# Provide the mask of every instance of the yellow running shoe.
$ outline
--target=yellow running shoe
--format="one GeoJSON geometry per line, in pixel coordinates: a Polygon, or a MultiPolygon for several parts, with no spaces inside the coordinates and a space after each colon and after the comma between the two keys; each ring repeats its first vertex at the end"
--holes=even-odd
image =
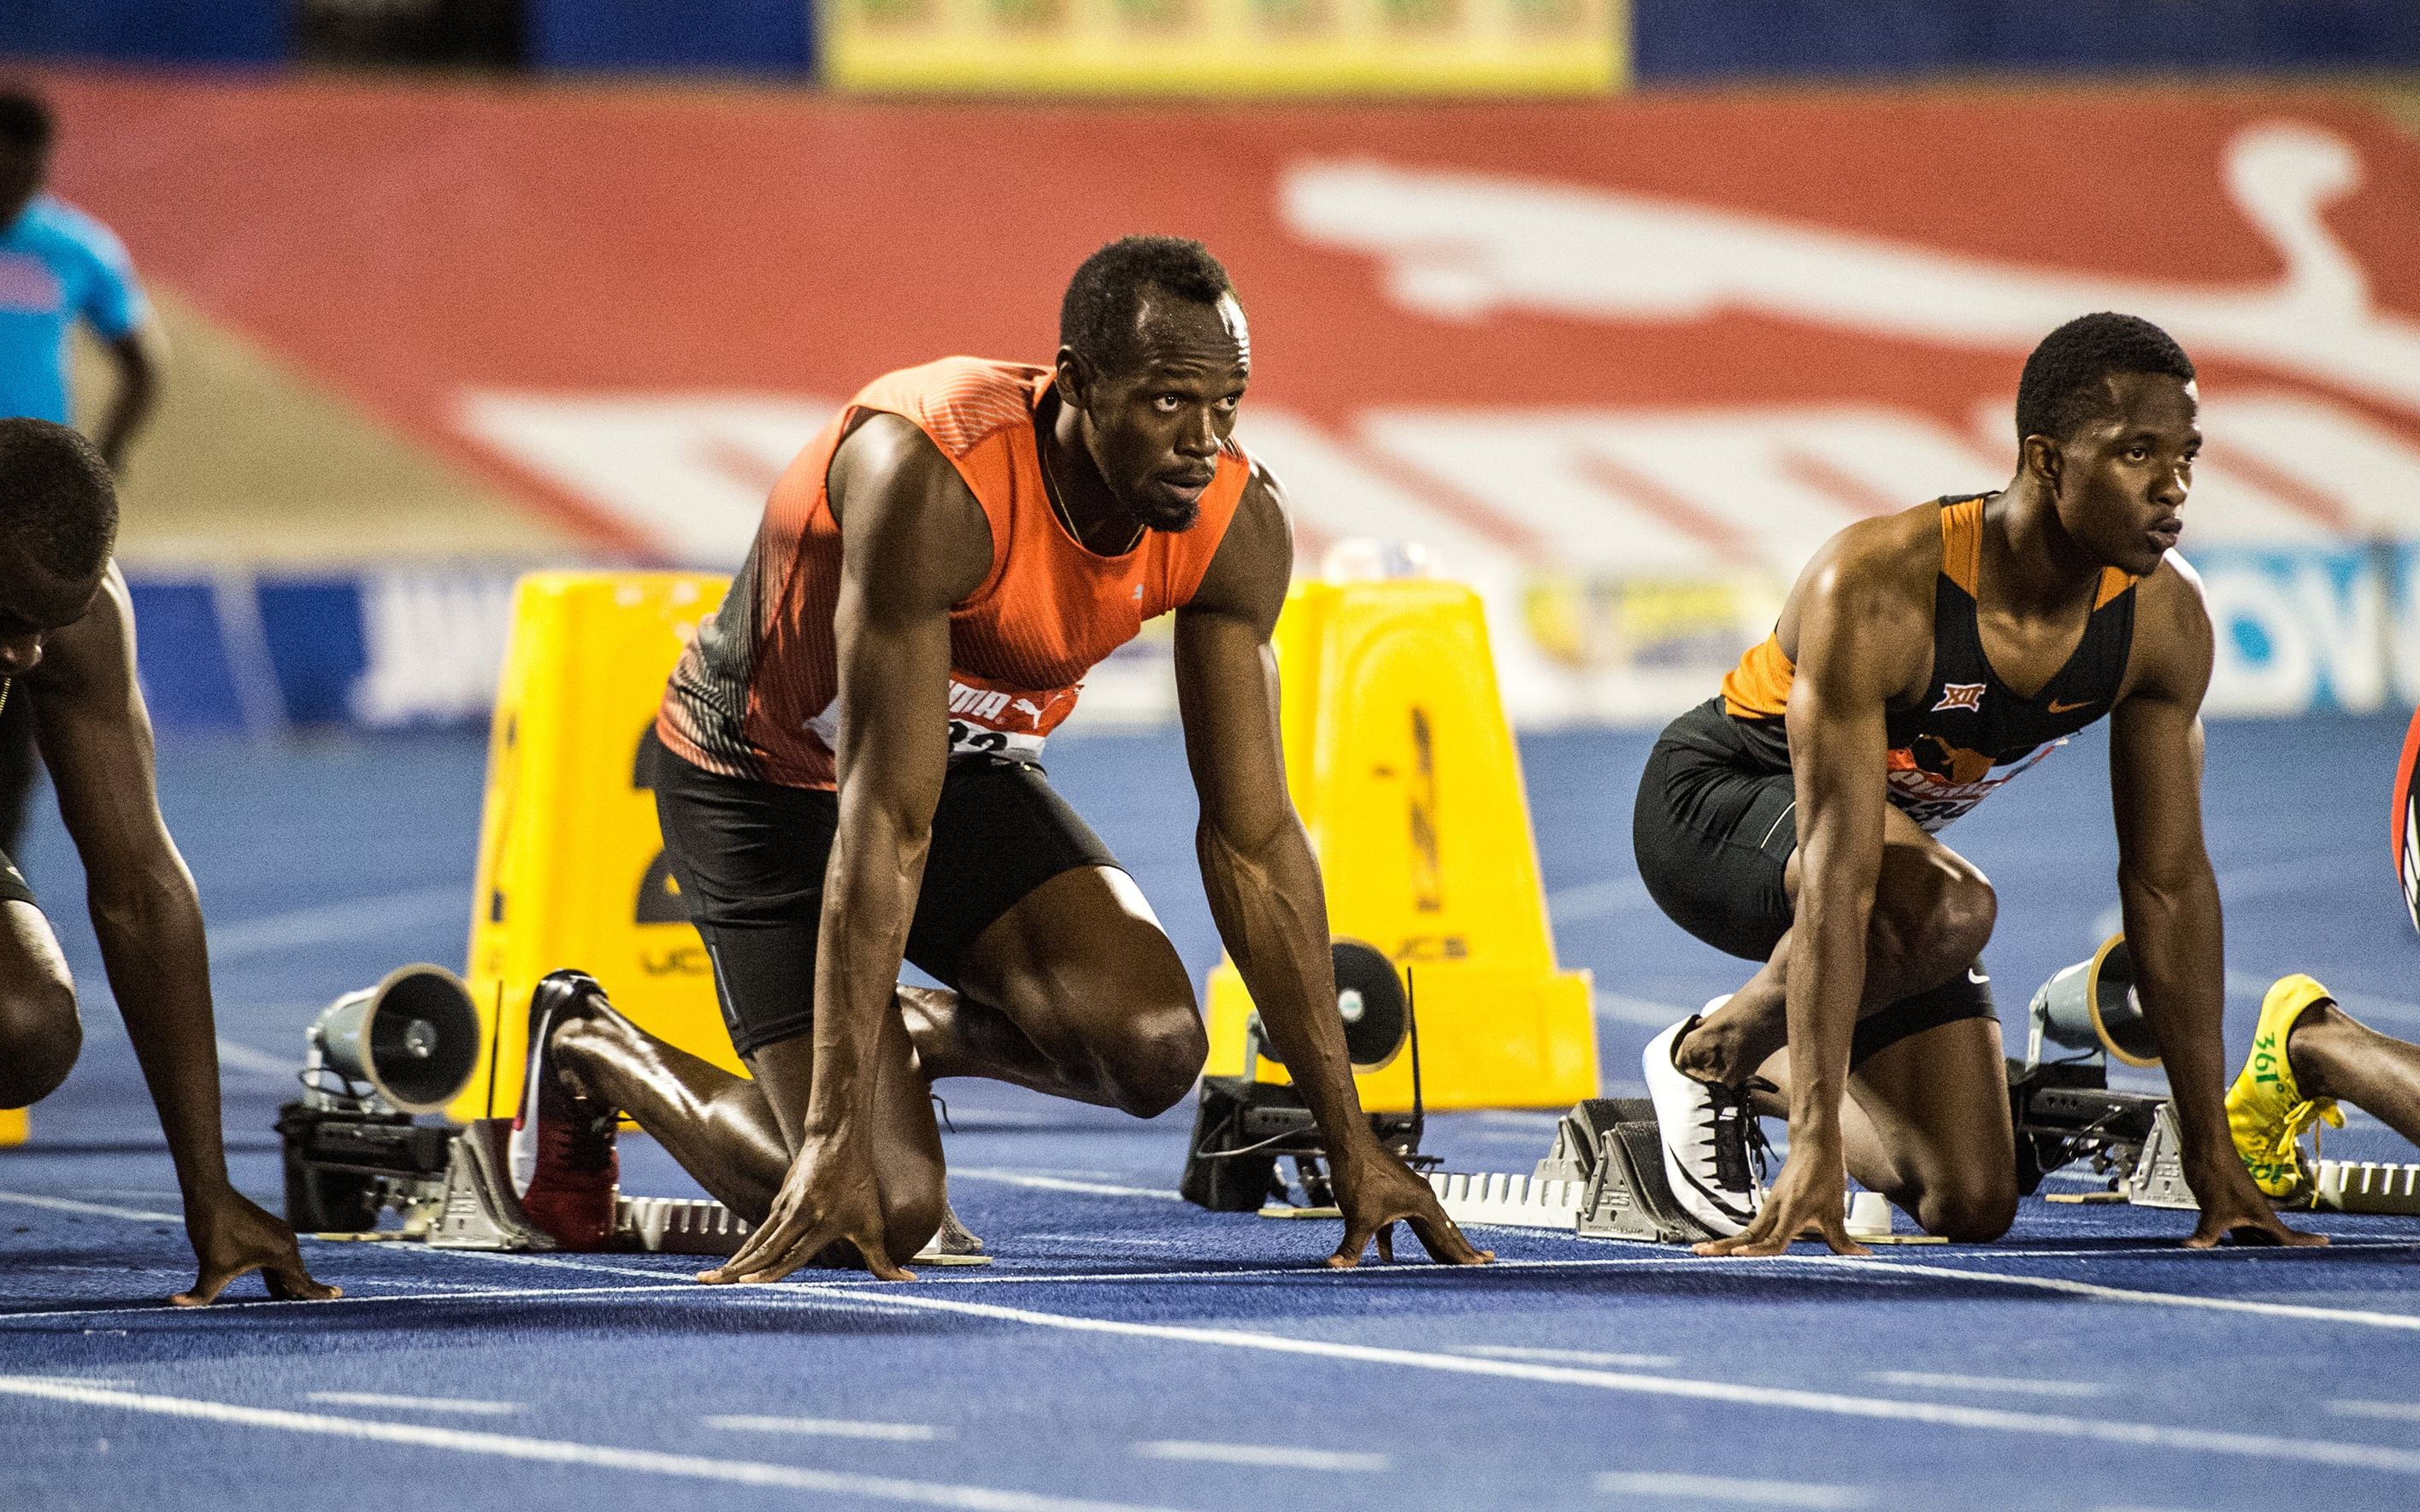
{"type": "Polygon", "coordinates": [[[2345,1120],[2334,1099],[2305,1100],[2299,1091],[2287,1052],[2288,1033],[2304,1011],[2333,997],[2321,984],[2307,975],[2294,974],[2275,981],[2264,997],[2250,1055],[2226,1098],[2229,1125],[2236,1149],[2260,1189],[2273,1198],[2291,1198],[2301,1194],[2304,1179],[2299,1146],[2299,1135],[2318,1119],[2341,1128],[2345,1120]]]}

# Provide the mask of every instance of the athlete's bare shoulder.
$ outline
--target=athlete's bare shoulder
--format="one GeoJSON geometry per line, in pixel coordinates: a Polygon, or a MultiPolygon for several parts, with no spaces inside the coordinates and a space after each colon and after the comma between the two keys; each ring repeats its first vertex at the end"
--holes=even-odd
{"type": "Polygon", "coordinates": [[[1826,540],[1803,568],[1790,593],[1776,632],[1785,654],[1799,659],[1801,628],[1812,601],[1820,600],[1831,611],[1823,616],[1825,623],[1839,624],[1854,620],[1899,629],[1901,623],[1930,628],[1934,580],[1943,563],[1939,504],[1929,503],[1849,525],[1826,540]]]}
{"type": "Polygon", "coordinates": [[[939,593],[943,603],[956,603],[974,592],[990,571],[994,548],[988,518],[964,478],[930,437],[906,417],[878,410],[866,414],[838,444],[826,475],[827,502],[842,528],[844,559],[861,571],[878,572],[891,592],[919,600],[939,593]]]}
{"type": "Polygon", "coordinates": [[[45,639],[43,658],[23,681],[45,700],[57,702],[95,701],[98,707],[123,704],[132,674],[133,619],[131,592],[114,558],[109,563],[83,616],[53,632],[45,639]]]}
{"type": "Polygon", "coordinates": [[[2126,673],[2118,696],[2121,700],[2138,694],[2172,694],[2189,697],[2196,706],[2209,680],[2214,651],[2213,634],[2201,579],[2186,560],[2171,549],[2153,572],[2136,582],[2134,625],[2126,673]]]}
{"type": "Polygon", "coordinates": [[[1255,457],[1235,512],[1187,609],[1233,614],[1251,622],[1264,634],[1273,628],[1290,583],[1295,550],[1291,519],[1280,484],[1264,464],[1255,457]]]}

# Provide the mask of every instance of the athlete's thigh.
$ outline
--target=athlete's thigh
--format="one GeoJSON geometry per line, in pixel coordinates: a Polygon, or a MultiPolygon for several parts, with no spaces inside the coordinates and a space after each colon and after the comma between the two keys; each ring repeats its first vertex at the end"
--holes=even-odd
{"type": "Polygon", "coordinates": [[[1047,1054],[1059,1055],[1124,1035],[1139,1021],[1198,1011],[1185,966],[1133,878],[1116,867],[1094,865],[1068,870],[1035,887],[979,934],[963,958],[957,986],[968,996],[1001,1010],[1047,1054]]]}
{"type": "Polygon", "coordinates": [[[1921,1194],[1946,1199],[1997,1195],[2013,1189],[2014,1144],[2001,1028],[1997,1019],[1978,1016],[1938,1025],[1881,1048],[1852,1071],[1848,1092],[1868,1119],[1900,1182],[1909,1207],[1921,1194]]]}
{"type": "MultiPolygon", "coordinates": [[[[1944,884],[1969,880],[1986,882],[1978,868],[1933,835],[1926,832],[1896,806],[1885,803],[1884,810],[1884,854],[1876,886],[1877,905],[1924,890],[1936,889],[1944,884]]],[[[1802,851],[1793,848],[1784,869],[1784,886],[1793,904],[1800,889],[1802,851]]]]}

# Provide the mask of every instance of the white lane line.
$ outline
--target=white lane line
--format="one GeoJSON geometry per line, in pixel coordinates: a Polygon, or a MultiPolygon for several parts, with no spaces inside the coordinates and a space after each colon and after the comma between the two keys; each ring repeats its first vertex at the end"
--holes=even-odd
{"type": "Polygon", "coordinates": [[[1989,1377],[1944,1373],[1895,1370],[1868,1372],[1865,1379],[1877,1384],[1956,1391],[1996,1392],[2046,1396],[2084,1397],[2103,1395],[2108,1387],[2095,1382],[2018,1378],[1989,1377]]]}
{"type": "Polygon", "coordinates": [[[137,1385],[136,1381],[125,1380],[101,1379],[66,1376],[33,1375],[18,1378],[58,1384],[110,1389],[130,1389],[137,1385]]]}
{"type": "Polygon", "coordinates": [[[369,1392],[334,1391],[315,1391],[307,1394],[306,1400],[329,1405],[376,1407],[496,1416],[516,1414],[523,1410],[522,1404],[507,1401],[407,1396],[369,1392]]]}
{"type": "Polygon", "coordinates": [[[950,1180],[966,1179],[1043,1190],[1113,1196],[1130,1196],[1174,1201],[1183,1200],[1176,1192],[1092,1181],[1000,1168],[952,1166],[947,1173],[950,1180]]]}
{"type": "Polygon", "coordinates": [[[428,1448],[501,1458],[599,1468],[674,1477],[964,1509],[968,1512],[1159,1512],[1131,1505],[968,1485],[906,1479],[520,1436],[420,1424],[361,1419],[187,1397],[67,1386],[18,1377],[0,1376],[0,1393],[213,1423],[428,1448]]]}
{"type": "Polygon", "coordinates": [[[222,1068],[285,1080],[293,1078],[299,1073],[300,1062],[220,1036],[215,1042],[222,1068]]]}
{"type": "Polygon", "coordinates": [[[1794,1263],[1825,1267],[1853,1267],[1870,1273],[1902,1273],[2026,1288],[2107,1302],[2219,1311],[2420,1332],[2420,1316],[2117,1288],[2056,1277],[2022,1275],[1901,1261],[1885,1262],[1879,1267],[1859,1257],[1823,1255],[1790,1257],[1794,1263]]]}
{"type": "Polygon", "coordinates": [[[206,1309],[180,1309],[163,1300],[141,1304],[89,1308],[0,1312],[0,1333],[10,1323],[148,1315],[178,1319],[250,1317],[268,1309],[339,1308],[364,1304],[420,1302],[551,1299],[655,1292],[692,1292],[693,1283],[638,1285],[528,1288],[454,1288],[365,1296],[349,1290],[343,1297],[325,1301],[288,1301],[266,1298],[225,1301],[206,1309]]]}
{"type": "Polygon", "coordinates": [[[448,884],[322,904],[213,926],[209,931],[209,953],[214,965],[344,940],[371,937],[400,925],[432,922],[441,918],[468,917],[468,890],[458,884],[448,884]]]}
{"type": "Polygon", "coordinates": [[[1132,1245],[1159,1248],[1191,1248],[1180,1241],[1144,1238],[1117,1234],[1033,1233],[1016,1237],[1025,1241],[1042,1241],[1121,1247],[1132,1245]]]}
{"type": "Polygon", "coordinates": [[[162,1222],[182,1224],[182,1213],[133,1209],[37,1195],[0,1191],[0,1202],[78,1215],[110,1217],[132,1221],[153,1223],[162,1222]]]}
{"type": "Polygon", "coordinates": [[[2420,1422],[2420,1402],[2409,1402],[2343,1399],[2331,1401],[2327,1405],[2327,1411],[2336,1415],[2420,1422]]]}
{"type": "MultiPolygon", "coordinates": [[[[933,1297],[892,1293],[891,1298],[908,1306],[1062,1331],[1122,1336],[1487,1377],[1877,1420],[1907,1422],[2269,1459],[2295,1460],[2420,1477],[2420,1450],[1911,1400],[1462,1356],[1221,1328],[1160,1324],[1047,1312],[933,1297]]],[[[815,1305],[823,1298],[801,1298],[801,1304],[815,1305]]]]}
{"type": "Polygon", "coordinates": [[[1233,1464],[1257,1467],[1334,1472],[1382,1473],[1391,1468],[1391,1459],[1385,1454],[1355,1451],[1334,1451],[1277,1445],[1209,1443],[1187,1441],[1147,1441],[1132,1444],[1133,1453],[1143,1458],[1233,1464]]]}
{"type": "Polygon", "coordinates": [[[1595,996],[1595,1017],[1659,1028],[1668,1027],[1688,1017],[1694,1010],[1600,990],[1595,996]]]}
{"type": "Polygon", "coordinates": [[[704,1425],[719,1429],[900,1442],[927,1442],[954,1436],[954,1430],[927,1425],[820,1418],[734,1414],[703,1417],[704,1425]]]}
{"type": "Polygon", "coordinates": [[[1453,1346],[1449,1349],[1450,1353],[1486,1358],[1544,1361],[1567,1364],[1650,1369],[1668,1367],[1679,1364],[1679,1357],[1669,1355],[1606,1352],[1581,1350],[1497,1346],[1453,1346]]]}
{"type": "Polygon", "coordinates": [[[1864,1506],[1872,1500],[1864,1488],[1816,1483],[1750,1479],[1672,1473],[1614,1472],[1599,1473],[1594,1482],[1597,1491],[1612,1494],[1823,1509],[1843,1509],[1864,1506]]]}

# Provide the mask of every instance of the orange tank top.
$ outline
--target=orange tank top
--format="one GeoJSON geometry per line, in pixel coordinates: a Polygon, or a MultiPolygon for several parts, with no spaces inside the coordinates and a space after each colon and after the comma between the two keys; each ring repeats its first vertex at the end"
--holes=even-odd
{"type": "Polygon", "coordinates": [[[955,357],[884,376],[863,389],[800,453],[775,486],[752,547],[725,600],[675,666],[658,718],[658,735],[672,751],[711,772],[799,787],[833,789],[838,679],[833,621],[840,579],[842,536],[826,493],[832,455],[863,413],[894,413],[916,424],[954,466],[985,515],[993,545],[991,568],[970,594],[950,609],[949,738],[954,758],[985,754],[1032,757],[1076,705],[1085,675],[1151,619],[1189,603],[1228,529],[1251,470],[1248,456],[1229,441],[1192,528],[1181,532],[1146,532],[1135,549],[1113,557],[1091,552],[1066,531],[1048,500],[1041,470],[1033,412],[1052,383],[1048,368],[955,357]]]}

